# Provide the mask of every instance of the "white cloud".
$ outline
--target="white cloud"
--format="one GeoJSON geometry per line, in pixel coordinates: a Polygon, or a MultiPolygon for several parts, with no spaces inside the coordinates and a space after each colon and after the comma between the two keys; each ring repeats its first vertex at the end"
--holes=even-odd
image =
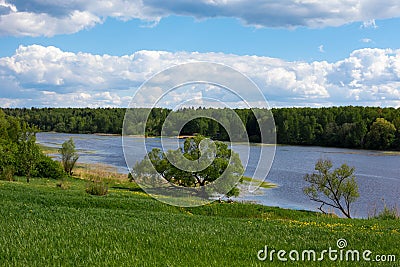
{"type": "Polygon", "coordinates": [[[9,14],[0,16],[0,35],[29,36],[52,36],[59,33],[66,34],[74,33],[84,29],[92,27],[96,24],[102,22],[99,18],[87,11],[82,12],[78,11],[74,11],[66,17],[59,19],[43,13],[40,14],[24,12],[13,12],[9,14]]]}
{"type": "MultiPolygon", "coordinates": [[[[254,80],[272,106],[310,106],[350,104],[355,105],[369,105],[400,106],[400,50],[382,49],[372,49],[368,48],[354,51],[345,59],[332,63],[324,61],[308,63],[304,62],[289,62],[275,58],[252,56],[241,56],[219,53],[193,53],[181,52],[173,53],[161,51],[139,51],[131,55],[117,56],[65,52],[55,47],[32,46],[20,46],[13,56],[0,58],[0,106],[92,106],[127,106],[136,89],[146,80],[156,73],[168,67],[187,62],[204,61],[223,63],[240,71],[254,80]]],[[[210,90],[206,88],[201,92],[202,97],[211,96],[224,101],[230,101],[230,96],[222,90],[210,90]]],[[[180,96],[176,92],[167,98],[170,103],[187,98],[183,91],[180,96]]],[[[199,92],[193,92],[192,96],[201,97],[199,92]]],[[[154,92],[149,91],[147,97],[151,96],[154,92]]],[[[163,78],[159,77],[159,82],[163,82],[163,78]]]]}
{"type": "Polygon", "coordinates": [[[139,19],[153,24],[159,22],[163,18],[172,15],[179,15],[190,16],[200,19],[219,17],[237,18],[247,25],[252,25],[258,27],[296,27],[300,26],[315,27],[338,26],[354,22],[363,22],[363,27],[377,27],[374,20],[399,17],[400,11],[400,2],[396,0],[387,0],[384,4],[378,0],[350,0],[346,1],[338,0],[323,1],[307,0],[284,0],[280,1],[270,0],[199,0],[195,1],[181,0],[170,1],[158,0],[76,0],[68,1],[56,0],[52,1],[46,0],[0,0],[0,35],[29,36],[50,36],[58,34],[67,34],[77,32],[83,29],[92,27],[108,17],[117,18],[123,20],[139,19]]]}
{"type": "Polygon", "coordinates": [[[375,29],[379,27],[376,24],[375,19],[371,19],[367,21],[364,21],[361,27],[362,28],[371,28],[375,29]]]}
{"type": "Polygon", "coordinates": [[[325,53],[324,46],[325,45],[320,45],[318,48],[320,53],[325,53]]]}
{"type": "Polygon", "coordinates": [[[364,38],[360,40],[362,41],[360,42],[367,43],[371,43],[373,40],[369,38],[364,38]]]}

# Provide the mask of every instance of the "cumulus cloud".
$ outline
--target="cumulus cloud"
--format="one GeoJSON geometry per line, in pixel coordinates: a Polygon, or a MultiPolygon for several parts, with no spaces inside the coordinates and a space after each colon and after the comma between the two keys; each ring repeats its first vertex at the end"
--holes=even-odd
{"type": "MultiPolygon", "coordinates": [[[[245,74],[256,83],[272,106],[368,105],[400,106],[400,50],[368,48],[354,51],[345,59],[331,63],[325,61],[305,62],[290,62],[275,58],[254,56],[242,56],[219,53],[200,53],[152,51],[138,51],[131,55],[117,56],[65,52],[55,47],[32,46],[19,46],[13,56],[0,58],[0,106],[123,106],[127,106],[136,89],[145,81],[163,69],[183,63],[202,61],[223,63],[245,74]]],[[[229,101],[230,97],[224,90],[205,89],[190,93],[199,97],[211,96],[229,101]]],[[[179,99],[186,98],[185,92],[175,93],[166,98],[171,105],[179,99]]],[[[159,76],[161,84],[164,77],[159,76]]],[[[147,96],[151,96],[153,92],[149,91],[147,96]]]]}
{"type": "Polygon", "coordinates": [[[311,27],[339,26],[345,24],[355,22],[363,22],[362,27],[377,27],[374,20],[399,17],[400,11],[400,2],[396,0],[388,0],[384,2],[377,0],[350,0],[346,1],[338,0],[323,1],[307,0],[284,0],[280,1],[270,0],[199,0],[195,1],[183,0],[168,1],[158,0],[74,0],[70,1],[56,0],[0,0],[0,35],[31,36],[50,36],[58,34],[73,33],[103,22],[107,17],[117,18],[123,20],[138,19],[154,23],[165,17],[172,15],[179,15],[190,16],[200,19],[219,17],[226,17],[240,19],[244,24],[259,27],[296,27],[300,26],[311,27]]]}

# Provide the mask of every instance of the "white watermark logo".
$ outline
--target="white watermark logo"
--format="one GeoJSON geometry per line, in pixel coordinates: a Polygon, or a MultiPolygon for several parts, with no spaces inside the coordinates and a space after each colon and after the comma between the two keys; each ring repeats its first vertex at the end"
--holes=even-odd
{"type": "MultiPolygon", "coordinates": [[[[166,69],[156,74],[144,83],[135,93],[125,115],[122,133],[122,139],[125,160],[136,183],[151,196],[163,202],[177,206],[198,206],[210,203],[214,200],[205,194],[194,197],[194,187],[184,186],[180,182],[182,177],[191,173],[197,173],[207,169],[216,158],[216,146],[213,139],[208,138],[198,146],[202,156],[197,160],[189,160],[181,153],[172,153],[181,148],[180,133],[183,128],[201,117],[213,122],[214,127],[220,125],[224,129],[216,131],[216,135],[226,133],[232,150],[240,144],[247,144],[246,149],[241,149],[241,161],[245,170],[249,160],[257,163],[257,167],[248,176],[255,179],[245,190],[250,193],[254,192],[262,183],[270,170],[275,154],[276,132],[273,116],[271,110],[263,93],[252,80],[240,72],[222,64],[207,62],[191,62],[166,69]],[[165,170],[156,166],[150,159],[153,154],[148,153],[153,149],[151,139],[143,138],[139,141],[134,136],[148,136],[159,136],[161,145],[160,153],[165,154],[165,159],[184,174],[165,180],[165,170]],[[250,138],[255,136],[246,131],[246,126],[234,109],[239,108],[250,110],[254,116],[259,134],[259,142],[268,145],[258,153],[250,155],[250,138]],[[148,154],[143,165],[146,175],[135,175],[134,168],[137,162],[135,154],[148,154]],[[167,108],[173,112],[165,111],[160,111],[160,107],[167,108]],[[198,107],[195,112],[189,108],[198,107]],[[171,180],[178,181],[172,184],[171,180]]],[[[234,176],[236,180],[230,179],[228,166],[224,172],[219,174],[218,178],[198,188],[202,192],[217,192],[222,195],[226,194],[239,182],[243,173],[234,176]]],[[[231,153],[229,165],[235,161],[231,153]]]]}
{"type": "Polygon", "coordinates": [[[388,255],[380,254],[375,254],[370,250],[346,249],[348,244],[346,239],[338,239],[336,243],[336,247],[330,247],[326,249],[320,251],[312,250],[289,250],[291,251],[284,250],[270,249],[267,245],[262,249],[258,251],[257,256],[258,260],[263,261],[279,261],[283,262],[292,261],[322,261],[326,260],[333,261],[360,262],[358,261],[375,262],[396,262],[396,255],[386,254],[388,255]]]}

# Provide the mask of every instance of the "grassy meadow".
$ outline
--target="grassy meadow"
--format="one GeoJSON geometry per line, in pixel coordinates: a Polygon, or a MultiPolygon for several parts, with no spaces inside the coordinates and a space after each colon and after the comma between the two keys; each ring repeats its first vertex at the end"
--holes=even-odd
{"type": "Polygon", "coordinates": [[[62,182],[56,180],[34,179],[28,185],[22,177],[13,182],[0,181],[0,266],[305,266],[354,266],[355,262],[338,261],[332,262],[326,258],[323,262],[301,261],[297,262],[289,261],[285,263],[276,259],[272,262],[258,260],[257,253],[267,245],[269,249],[300,250],[311,249],[321,251],[330,247],[337,250],[336,241],[341,238],[347,239],[348,249],[371,250],[374,254],[395,254],[398,260],[394,263],[358,262],[356,266],[400,266],[400,220],[354,219],[342,219],[311,212],[289,210],[252,204],[216,202],[202,207],[184,208],[169,206],[153,199],[144,193],[133,183],[121,178],[113,180],[107,177],[108,194],[104,196],[93,196],[84,192],[89,183],[84,178],[85,172],[80,171],[81,178],[68,178],[62,182]]]}

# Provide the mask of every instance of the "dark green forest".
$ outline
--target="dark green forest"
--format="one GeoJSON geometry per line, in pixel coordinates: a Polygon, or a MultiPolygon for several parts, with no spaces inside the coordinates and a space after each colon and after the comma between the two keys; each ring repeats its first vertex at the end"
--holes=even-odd
{"type": "MultiPolygon", "coordinates": [[[[386,150],[400,150],[400,109],[391,108],[346,106],[345,107],[307,108],[285,108],[271,109],[276,125],[277,143],[293,145],[311,145],[369,149],[386,150]]],[[[120,108],[31,108],[12,109],[4,108],[3,111],[8,115],[16,117],[30,125],[35,126],[41,131],[52,131],[70,133],[94,133],[121,134],[123,121],[126,109],[120,108]]],[[[170,109],[155,108],[151,110],[137,109],[129,111],[130,120],[137,121],[133,128],[128,129],[130,134],[140,134],[145,126],[147,136],[159,136],[166,117],[171,113],[170,109]],[[146,125],[143,125],[144,117],[148,111],[149,115],[146,125]]],[[[197,133],[220,140],[228,140],[228,136],[224,128],[216,121],[206,118],[197,118],[187,123],[180,132],[181,135],[189,135],[197,133]]],[[[260,142],[260,132],[257,121],[252,110],[248,109],[236,109],[235,111],[245,125],[250,142],[260,142]]],[[[188,116],[200,111],[204,114],[211,114],[217,112],[224,114],[222,118],[227,122],[231,121],[230,113],[220,109],[188,108],[175,111],[180,116],[188,116]]]]}

